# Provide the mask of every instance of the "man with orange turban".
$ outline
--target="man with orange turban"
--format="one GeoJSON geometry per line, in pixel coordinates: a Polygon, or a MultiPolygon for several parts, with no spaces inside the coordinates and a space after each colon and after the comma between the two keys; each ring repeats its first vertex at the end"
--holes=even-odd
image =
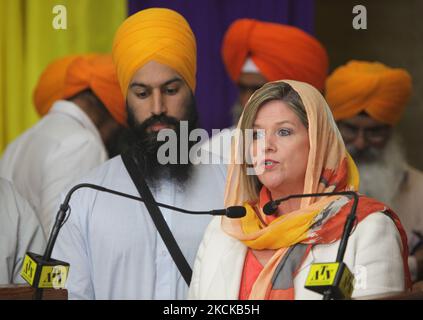
{"type": "Polygon", "coordinates": [[[414,280],[423,280],[423,199],[421,195],[423,191],[423,173],[408,165],[400,138],[394,130],[402,115],[412,92],[412,78],[406,70],[397,68],[392,68],[378,62],[357,61],[353,60],[338,68],[328,77],[326,85],[326,98],[348,149],[357,164],[360,171],[360,191],[365,194],[381,200],[391,206],[398,214],[408,234],[410,251],[409,264],[411,273],[414,280]]]}
{"type": "Polygon", "coordinates": [[[37,110],[42,117],[39,122],[16,139],[8,146],[0,160],[0,175],[14,183],[17,189],[28,201],[40,219],[45,233],[49,232],[58,209],[60,193],[71,187],[74,180],[107,160],[111,143],[126,120],[124,100],[121,93],[111,55],[87,55],[69,56],[55,61],[47,67],[41,76],[34,92],[34,103],[37,110]]]}
{"type": "MultiPolygon", "coordinates": [[[[193,32],[184,17],[172,10],[160,8],[151,8],[139,12],[126,19],[116,32],[112,52],[122,93],[126,99],[129,126],[127,151],[122,156],[129,155],[135,162],[135,168],[141,172],[134,177],[135,181],[144,181],[156,201],[190,210],[205,211],[222,207],[225,179],[225,169],[223,165],[192,164],[187,160],[194,142],[187,140],[197,125],[197,114],[194,97],[196,82],[196,42],[193,32]]],[[[187,271],[192,266],[205,229],[210,220],[210,216],[182,214],[161,208],[165,220],[183,254],[180,260],[174,261],[146,206],[130,199],[86,189],[82,189],[73,195],[71,202],[72,213],[60,233],[53,257],[70,263],[71,269],[67,284],[70,299],[185,299],[191,272],[179,271],[179,261],[184,261],[187,271]]],[[[115,157],[97,169],[82,181],[103,186],[136,196],[137,190],[122,157],[115,157]]],[[[151,212],[153,218],[161,213],[151,212]]]]}
{"type": "MultiPolygon", "coordinates": [[[[233,120],[236,124],[246,103],[254,91],[267,82],[285,79],[295,80],[308,83],[316,87],[319,91],[323,92],[328,70],[328,56],[326,50],[317,39],[298,28],[292,26],[249,19],[239,19],[232,23],[224,36],[222,48],[222,56],[228,74],[239,90],[239,99],[232,108],[233,120]]],[[[208,144],[204,145],[205,150],[213,149],[216,154],[223,143],[223,156],[227,161],[229,156],[230,142],[234,126],[215,135],[208,144]]]]}
{"type": "Polygon", "coordinates": [[[51,108],[54,102],[63,98],[63,93],[66,73],[69,66],[73,61],[82,55],[69,55],[55,60],[49,64],[40,76],[33,93],[33,102],[36,110],[39,115],[42,116],[46,115],[51,108]]]}

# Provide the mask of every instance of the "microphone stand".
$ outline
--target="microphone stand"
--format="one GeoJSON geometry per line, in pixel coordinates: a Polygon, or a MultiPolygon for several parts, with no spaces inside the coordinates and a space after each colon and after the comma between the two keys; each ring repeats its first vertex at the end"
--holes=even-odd
{"type": "MultiPolygon", "coordinates": [[[[99,186],[94,184],[83,183],[77,185],[70,189],[60,207],[56,217],[54,225],[50,234],[46,248],[43,256],[42,261],[46,262],[50,260],[52,252],[61,228],[65,222],[66,216],[69,209],[69,204],[72,194],[77,190],[81,188],[89,188],[109,193],[127,198],[145,202],[142,198],[99,186]]],[[[192,211],[157,202],[156,205],[169,209],[188,214],[194,214],[226,215],[235,218],[245,216],[245,208],[243,207],[235,206],[224,209],[208,211],[192,211]]],[[[38,287],[37,287],[34,294],[34,300],[42,300],[43,289],[38,287]]]]}
{"type": "MultiPolygon", "coordinates": [[[[336,259],[336,263],[343,263],[343,261],[350,234],[353,228],[356,217],[356,212],[359,198],[357,193],[353,191],[342,191],[338,192],[320,193],[308,194],[304,194],[292,195],[267,203],[263,208],[264,214],[272,214],[276,210],[278,205],[282,202],[293,198],[314,197],[318,197],[334,195],[348,195],[353,197],[354,201],[352,205],[351,210],[346,220],[343,231],[336,259]]],[[[332,288],[330,288],[324,292],[323,296],[323,300],[329,300],[333,299],[332,295],[333,295],[332,288]]]]}

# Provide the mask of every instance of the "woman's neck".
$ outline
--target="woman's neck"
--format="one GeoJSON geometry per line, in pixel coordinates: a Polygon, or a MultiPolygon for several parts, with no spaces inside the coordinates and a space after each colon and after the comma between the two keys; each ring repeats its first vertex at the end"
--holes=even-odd
{"type": "MultiPolygon", "coordinates": [[[[285,214],[299,209],[301,205],[301,202],[302,198],[294,198],[281,202],[278,208],[279,215],[285,214]]],[[[298,188],[289,188],[289,191],[275,190],[269,190],[271,195],[272,200],[275,200],[287,197],[294,194],[302,194],[305,187],[301,186],[296,187],[298,188]]]]}

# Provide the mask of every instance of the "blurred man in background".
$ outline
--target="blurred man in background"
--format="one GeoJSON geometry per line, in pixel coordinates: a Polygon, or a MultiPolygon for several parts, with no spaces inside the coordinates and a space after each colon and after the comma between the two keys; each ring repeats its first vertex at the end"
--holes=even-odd
{"type": "MultiPolygon", "coordinates": [[[[239,90],[239,97],[232,109],[233,123],[237,123],[245,105],[252,94],[266,82],[285,79],[301,81],[311,84],[319,90],[323,91],[328,70],[328,57],[325,49],[317,39],[298,28],[287,25],[267,22],[251,19],[239,19],[232,23],[225,34],[222,46],[222,56],[228,74],[239,90]]],[[[227,160],[229,159],[231,138],[234,127],[230,127],[213,136],[210,141],[206,142],[202,148],[220,154],[227,160]]]]}
{"type": "Polygon", "coordinates": [[[423,280],[423,173],[408,164],[401,139],[395,131],[395,127],[401,118],[412,91],[412,79],[407,71],[399,68],[392,68],[378,62],[356,61],[352,61],[336,69],[328,78],[326,85],[326,98],[335,118],[346,145],[351,155],[355,160],[360,172],[360,192],[369,196],[379,199],[390,206],[399,216],[407,232],[410,252],[409,265],[413,281],[423,280]]]}
{"type": "Polygon", "coordinates": [[[48,66],[41,76],[34,93],[34,104],[41,117],[40,121],[17,138],[7,147],[0,161],[0,176],[12,181],[21,195],[28,201],[38,216],[47,235],[49,232],[59,206],[59,194],[71,186],[74,180],[109,159],[107,147],[126,120],[125,103],[118,83],[114,65],[110,55],[89,54],[82,56],[69,56],[55,61],[48,66]]]}

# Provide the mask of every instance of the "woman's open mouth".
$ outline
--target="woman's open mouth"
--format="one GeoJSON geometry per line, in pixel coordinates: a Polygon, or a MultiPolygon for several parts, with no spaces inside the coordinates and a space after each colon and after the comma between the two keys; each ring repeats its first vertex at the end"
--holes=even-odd
{"type": "Polygon", "coordinates": [[[279,164],[279,162],[271,159],[265,159],[264,162],[261,163],[265,165],[264,166],[266,170],[270,170],[272,169],[279,164]]]}

